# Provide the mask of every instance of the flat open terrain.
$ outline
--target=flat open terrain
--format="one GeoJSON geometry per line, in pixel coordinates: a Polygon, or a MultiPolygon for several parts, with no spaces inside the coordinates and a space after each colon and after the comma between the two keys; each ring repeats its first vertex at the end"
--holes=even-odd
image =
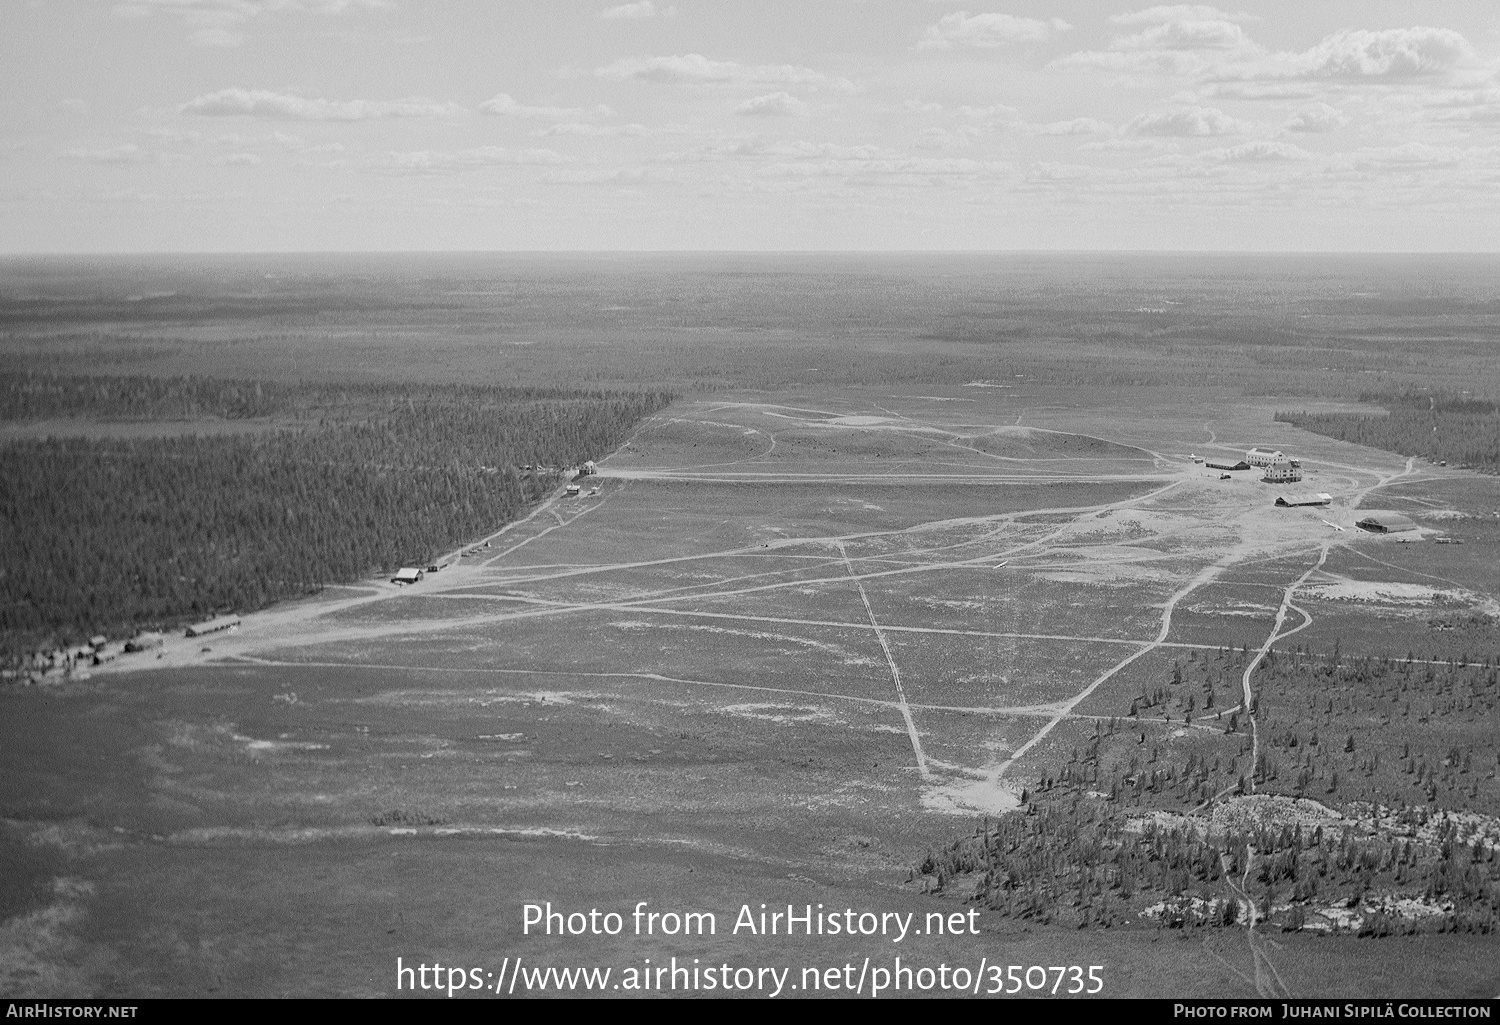
{"type": "MultiPolygon", "coordinates": [[[[623,967],[674,957],[752,966],[833,966],[901,955],[910,963],[1103,964],[1106,995],[1255,996],[1268,958],[1295,995],[1492,995],[1500,984],[1493,936],[1246,940],[1243,927],[1200,934],[1028,927],[982,909],[979,936],[769,938],[728,932],[742,903],[947,913],[967,906],[932,894],[910,867],[1068,764],[1071,749],[1163,680],[1174,660],[1201,659],[1220,716],[1246,710],[1251,673],[1207,668],[1227,648],[1295,647],[1434,659],[1493,655],[1498,612],[1494,481],[1320,438],[1270,420],[1278,400],[1208,400],[1185,389],[1146,413],[1080,389],[933,385],[731,394],[682,401],[647,421],[575,497],[555,496],[528,518],[446,557],[443,570],[408,588],[374,580],[246,617],[240,629],[128,656],[65,682],[0,694],[0,843],[13,870],[0,885],[0,992],[391,994],[397,957],[500,972],[505,958],[623,967]],[[522,937],[520,905],[550,901],[562,909],[715,911],[716,937],[522,937]],[[1192,457],[1238,454],[1255,444],[1281,447],[1304,460],[1304,489],[1333,495],[1329,508],[1275,508],[1277,489],[1248,470],[1223,480],[1192,457]],[[1359,532],[1353,522],[1374,507],[1412,512],[1423,529],[1418,544],[1359,532]],[[1450,532],[1466,546],[1431,544],[1450,532]]],[[[1131,724],[1152,747],[1239,754],[1249,735],[1183,729],[1182,705],[1131,724]]],[[[1495,803],[1494,771],[1471,782],[1495,803]]]]}

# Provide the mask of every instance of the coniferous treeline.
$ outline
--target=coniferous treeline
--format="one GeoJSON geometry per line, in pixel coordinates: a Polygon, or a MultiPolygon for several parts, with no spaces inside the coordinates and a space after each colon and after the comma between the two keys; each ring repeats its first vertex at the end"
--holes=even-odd
{"type": "Polygon", "coordinates": [[[0,643],[8,657],[101,632],[116,636],[138,626],[171,624],[228,610],[245,611],[325,585],[428,560],[523,514],[556,480],[555,472],[520,470],[527,465],[560,468],[605,455],[638,421],[671,401],[660,393],[564,393],[475,388],[405,392],[388,386],[331,390],[195,380],[23,378],[7,377],[4,409],[44,410],[36,395],[61,394],[66,411],[160,416],[196,411],[223,417],[297,411],[288,429],[202,438],[19,440],[0,448],[0,514],[6,558],[0,572],[0,643]]]}
{"type": "Polygon", "coordinates": [[[1023,799],[1024,810],[933,852],[913,870],[933,889],[958,888],[1008,915],[1085,927],[1154,922],[1163,926],[1243,926],[1247,898],[1274,927],[1293,929],[1346,904],[1353,929],[1367,935],[1434,930],[1494,931],[1500,921],[1500,844],[1492,816],[1500,802],[1499,762],[1487,724],[1500,706],[1500,659],[1493,654],[1418,661],[1416,654],[1348,657],[1336,642],[1331,653],[1297,647],[1272,652],[1254,672],[1255,699],[1247,709],[1237,686],[1250,651],[1191,652],[1143,687],[1124,716],[1098,720],[1071,750],[1058,746],[1023,799]],[[1341,803],[1344,816],[1324,816],[1332,831],[1287,823],[1285,816],[1320,819],[1316,804],[1301,814],[1287,798],[1341,803]],[[1251,794],[1283,803],[1236,802],[1251,794]]]}
{"type": "Polygon", "coordinates": [[[327,412],[346,419],[363,411],[377,414],[405,404],[422,402],[469,407],[547,400],[595,400],[619,397],[627,393],[548,387],[494,387],[475,385],[420,386],[378,383],[339,385],[312,383],[290,384],[268,381],[192,376],[70,376],[36,373],[0,373],[0,421],[82,417],[173,419],[196,416],[239,419],[284,415],[307,419],[327,412]]]}
{"type": "Polygon", "coordinates": [[[188,377],[95,376],[90,377],[21,373],[0,374],[0,420],[21,420],[76,416],[163,418],[205,416],[238,419],[267,416],[291,410],[297,391],[294,387],[268,382],[188,377]]]}
{"type": "Polygon", "coordinates": [[[1247,901],[1255,901],[1257,917],[1276,927],[1299,930],[1317,907],[1360,907],[1358,931],[1365,935],[1428,931],[1494,932],[1500,925],[1500,865],[1493,842],[1465,839],[1457,822],[1435,817],[1424,808],[1406,808],[1391,819],[1392,833],[1364,837],[1352,829],[1282,824],[1217,829],[1131,820],[1075,790],[1058,800],[1034,803],[1025,814],[1004,816],[929,856],[914,869],[940,891],[959,875],[978,874],[974,899],[1009,916],[1080,927],[1127,925],[1149,921],[1164,927],[1236,925],[1248,919],[1247,901]],[[1398,893],[1431,909],[1423,915],[1402,914],[1379,893],[1398,893]]]}
{"type": "Polygon", "coordinates": [[[1500,404],[1461,396],[1412,392],[1395,395],[1361,395],[1361,401],[1376,403],[1388,409],[1389,416],[1277,412],[1275,419],[1324,436],[1410,456],[1418,456],[1490,472],[1500,472],[1500,404]]]}

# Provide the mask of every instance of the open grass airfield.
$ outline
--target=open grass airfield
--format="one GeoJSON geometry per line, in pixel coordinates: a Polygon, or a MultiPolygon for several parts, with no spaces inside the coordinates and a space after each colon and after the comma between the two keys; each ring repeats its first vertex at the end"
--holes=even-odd
{"type": "MultiPolygon", "coordinates": [[[[36,995],[395,995],[397,961],[477,969],[489,994],[514,965],[632,968],[668,963],[790,968],[789,988],[806,968],[965,967],[988,990],[988,966],[1100,966],[1104,996],[1491,996],[1500,991],[1500,940],[1492,935],[1431,933],[1375,939],[1253,927],[1163,929],[1149,921],[1085,930],[1006,917],[919,873],[923,858],[998,816],[1027,814],[1022,799],[1182,660],[1298,647],[1439,661],[1493,657],[1500,639],[1500,493],[1493,478],[1327,439],[1272,420],[1277,409],[1358,409],[1353,400],[1189,387],[1061,384],[1015,373],[999,358],[989,374],[951,380],[696,388],[647,421],[570,497],[559,491],[525,518],[442,557],[442,570],[409,587],[373,579],[246,615],[239,629],[124,657],[61,682],[0,692],[0,993],[36,995]],[[742,905],[915,915],[909,936],[763,935],[733,928],[742,905]],[[1197,460],[1239,456],[1254,444],[1299,456],[1307,478],[1294,489],[1331,494],[1329,507],[1279,508],[1258,470],[1222,474],[1197,460]],[[525,903],[622,914],[623,935],[522,935],[525,903]],[[642,901],[650,912],[714,912],[715,935],[634,935],[631,913],[642,901]],[[1405,511],[1419,523],[1417,544],[1355,529],[1369,510],[1405,511]],[[976,931],[934,936],[925,916],[973,909],[976,931]],[[1470,617],[1461,631],[1432,626],[1442,616],[1470,617]]],[[[1214,712],[1132,720],[1142,748],[1230,756],[1270,739],[1222,729],[1257,697],[1252,669],[1223,676],[1214,712]]],[[[1452,726],[1477,753],[1467,809],[1480,836],[1500,821],[1494,718],[1472,717],[1452,726]]]]}

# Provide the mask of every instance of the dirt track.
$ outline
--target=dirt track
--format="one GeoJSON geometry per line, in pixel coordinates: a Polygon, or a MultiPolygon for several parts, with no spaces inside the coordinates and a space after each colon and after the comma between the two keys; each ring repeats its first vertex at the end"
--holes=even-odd
{"type": "MultiPolygon", "coordinates": [[[[600,498],[553,496],[525,519],[444,557],[449,567],[410,589],[378,582],[249,616],[235,634],[172,642],[153,660],[123,658],[103,672],[218,664],[385,665],[388,661],[319,657],[320,650],[467,633],[503,631],[519,621],[624,612],[653,621],[680,619],[871,635],[878,644],[894,688],[885,699],[738,682],[676,667],[627,666],[594,672],[519,667],[514,671],[588,678],[666,678],[718,689],[887,703],[901,711],[919,772],[929,775],[920,730],[909,709],[966,711],[1047,720],[996,762],[944,763],[948,774],[983,780],[1003,791],[1002,777],[1025,774],[1025,755],[1066,719],[1104,714],[1079,707],[1120,672],[1155,649],[1213,645],[1171,640],[1174,610],[1192,593],[1237,565],[1322,556],[1335,546],[1370,545],[1357,530],[1330,535],[1327,520],[1351,526],[1355,508],[1373,492],[1414,471],[1307,461],[1336,499],[1326,510],[1273,510],[1268,503],[1274,490],[1243,473],[1226,482],[1189,459],[1140,448],[1133,473],[1063,472],[1072,461],[1048,456],[1032,461],[974,451],[973,440],[1003,433],[1027,443],[1036,435],[1125,452],[1128,442],[1054,429],[952,424],[883,410],[883,415],[744,402],[678,407],[644,427],[625,450],[601,462],[600,498]],[[1155,635],[1131,637],[1090,632],[1000,630],[927,624],[885,611],[879,589],[903,580],[958,593],[1002,563],[1007,579],[1054,572],[1109,584],[1127,569],[1139,580],[1178,586],[1154,599],[1161,611],[1155,635]],[[909,702],[901,687],[902,667],[886,638],[911,635],[1120,646],[1135,649],[1072,692],[1043,702],[909,702]],[[809,484],[842,490],[872,483],[921,489],[955,487],[1036,488],[1056,483],[1135,485],[1139,493],[1123,501],[1064,506],[1033,505],[992,515],[938,516],[890,529],[808,533],[774,525],[777,488],[809,484]],[[680,555],[564,564],[530,561],[588,545],[590,526],[638,515],[650,507],[653,486],[668,482],[677,486],[756,485],[762,506],[743,510],[771,521],[769,540],[716,549],[685,540],[680,555]],[[819,435],[895,438],[895,459],[826,467],[826,456],[799,470],[785,440],[787,433],[821,442],[819,435]],[[651,449],[657,427],[714,438],[728,432],[755,437],[764,447],[739,459],[684,463],[670,445],[651,449]],[[783,592],[831,592],[853,587],[864,605],[865,617],[775,615],[756,605],[783,592]],[[597,581],[626,582],[616,598],[587,600],[561,592],[597,581]],[[955,450],[963,459],[949,471],[931,472],[937,451],[955,450]],[[674,574],[702,568],[712,580],[684,585],[674,574]],[[759,562],[768,568],[751,572],[725,570],[759,562]],[[766,468],[775,459],[793,460],[787,470],[766,468]],[[458,612],[453,603],[493,609],[458,612]]],[[[1322,557],[1289,583],[1262,652],[1278,638],[1298,587],[1316,575],[1322,557]]],[[[1252,699],[1246,671],[1245,705],[1252,699]]]]}
{"type": "MultiPolygon", "coordinates": [[[[1100,721],[1125,715],[1134,694],[1177,653],[1220,649],[1219,626],[1247,622],[1259,652],[1307,627],[1322,592],[1416,602],[1424,594],[1328,572],[1327,556],[1352,551],[1399,577],[1387,540],[1348,529],[1365,498],[1415,474],[1412,465],[1309,438],[1301,453],[1331,509],[1274,509],[1274,490],[1244,473],[1224,482],[1189,456],[1204,445],[1202,409],[1156,419],[1052,404],[1015,410],[1002,395],[964,404],[965,425],[927,400],[846,396],[822,408],[806,400],[682,404],[649,423],[599,467],[599,497],[555,495],[524,519],[447,555],[445,569],[410,588],[375,580],[246,616],[237,632],[168,642],[42,692],[10,735],[17,817],[0,825],[17,850],[49,852],[37,878],[67,890],[11,930],[39,972],[96,972],[96,964],[189,965],[190,974],[136,985],[132,991],[184,993],[183,977],[256,993],[258,975],[236,983],[230,973],[263,956],[225,947],[244,907],[271,946],[324,951],[335,992],[388,992],[388,982],[349,974],[423,948],[498,958],[520,948],[509,919],[518,896],[652,902],[785,899],[901,905],[921,897],[899,882],[930,843],[966,826],[957,816],[1003,813],[1100,721]],[[216,907],[220,931],[196,946],[182,931],[203,906],[216,907]],[[492,901],[464,919],[477,894],[492,901]],[[355,867],[330,876],[329,858],[355,867]]],[[[1295,992],[1300,968],[1252,932],[1249,964],[1242,937],[1181,956],[1188,985],[1251,993],[1279,970],[1295,992]]],[[[1263,409],[1222,410],[1208,444],[1262,443],[1263,409]]],[[[1066,956],[1129,964],[1134,947],[1095,935],[1068,939],[1066,956]]],[[[1143,719],[1131,727],[1160,745],[1216,725],[1143,719]]],[[[278,968],[290,991],[309,992],[324,982],[278,968]]],[[[1012,938],[1042,960],[1048,937],[1012,938]]],[[[1136,991],[1159,992],[1159,968],[1136,991]]]]}

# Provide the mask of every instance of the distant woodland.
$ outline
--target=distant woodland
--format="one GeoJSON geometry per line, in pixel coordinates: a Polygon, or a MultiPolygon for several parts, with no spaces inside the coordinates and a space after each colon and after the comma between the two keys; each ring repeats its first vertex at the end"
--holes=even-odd
{"type": "Polygon", "coordinates": [[[387,386],[336,388],[188,378],[101,378],[0,375],[0,418],[271,419],[278,429],[212,436],[14,440],[0,447],[5,560],[0,568],[0,644],[7,656],[104,632],[115,636],[143,625],[162,626],[225,611],[245,611],[334,583],[429,560],[523,514],[556,480],[556,472],[522,471],[524,465],[559,468],[602,456],[617,447],[635,424],[671,401],[662,393],[586,392],[470,387],[423,389],[387,386]]]}
{"type": "Polygon", "coordinates": [[[1457,396],[1425,393],[1405,393],[1397,395],[1361,395],[1361,401],[1378,404],[1390,411],[1388,416],[1350,414],[1276,413],[1276,419],[1324,436],[1410,456],[1418,456],[1492,473],[1500,471],[1500,404],[1457,396]]]}

